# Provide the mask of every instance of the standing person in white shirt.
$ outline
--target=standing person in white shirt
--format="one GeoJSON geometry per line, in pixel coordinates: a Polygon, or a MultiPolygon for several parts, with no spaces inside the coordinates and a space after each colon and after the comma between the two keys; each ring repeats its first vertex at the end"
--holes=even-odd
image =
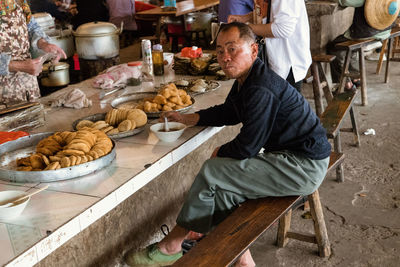
{"type": "Polygon", "coordinates": [[[264,37],[265,41],[269,67],[280,76],[285,79],[300,92],[302,85],[302,81],[306,76],[309,67],[312,61],[310,49],[310,32],[308,18],[304,1],[294,0],[271,0],[270,23],[264,24],[253,24],[253,12],[243,15],[232,15],[228,17],[228,22],[236,21],[246,23],[250,26],[254,33],[259,36],[264,37]]]}

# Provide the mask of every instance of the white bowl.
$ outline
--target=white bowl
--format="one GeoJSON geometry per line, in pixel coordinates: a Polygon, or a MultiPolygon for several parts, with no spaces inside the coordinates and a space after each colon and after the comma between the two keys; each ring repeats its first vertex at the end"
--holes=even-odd
{"type": "Polygon", "coordinates": [[[158,123],[151,126],[150,129],[161,141],[168,142],[173,142],[177,140],[182,134],[184,131],[186,127],[186,125],[178,122],[168,122],[168,123],[170,130],[169,132],[162,131],[165,129],[164,123],[158,123]]]}
{"type": "Polygon", "coordinates": [[[20,215],[23,211],[28,203],[30,199],[30,197],[26,198],[25,199],[20,201],[14,205],[7,207],[2,207],[1,205],[5,205],[11,201],[28,194],[27,192],[21,191],[10,190],[6,191],[1,191],[0,193],[0,219],[12,219],[20,215]]]}

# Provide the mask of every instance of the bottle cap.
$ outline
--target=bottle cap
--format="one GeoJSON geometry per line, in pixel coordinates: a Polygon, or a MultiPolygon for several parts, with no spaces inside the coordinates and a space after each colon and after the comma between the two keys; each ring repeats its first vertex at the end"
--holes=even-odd
{"type": "Polygon", "coordinates": [[[129,62],[128,65],[129,66],[141,66],[142,65],[142,61],[131,61],[133,62],[129,62]]]}
{"type": "Polygon", "coordinates": [[[160,44],[156,44],[154,45],[153,46],[153,50],[160,51],[162,51],[162,45],[160,44]]]}

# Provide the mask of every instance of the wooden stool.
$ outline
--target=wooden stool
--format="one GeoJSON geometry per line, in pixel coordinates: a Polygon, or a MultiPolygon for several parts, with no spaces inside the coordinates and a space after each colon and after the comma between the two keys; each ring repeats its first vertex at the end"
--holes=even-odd
{"type": "Polygon", "coordinates": [[[385,52],[387,53],[386,57],[386,61],[385,78],[384,83],[388,83],[389,81],[389,69],[390,61],[394,61],[394,60],[398,61],[400,59],[395,59],[395,53],[400,53],[400,28],[396,27],[391,30],[391,34],[390,37],[384,40],[382,46],[379,59],[377,65],[376,74],[380,74],[383,62],[383,57],[385,52]]]}
{"type": "Polygon", "coordinates": [[[364,106],[368,104],[367,94],[367,90],[366,75],[364,53],[363,48],[367,45],[377,41],[374,39],[369,39],[365,40],[351,40],[336,44],[336,47],[340,48],[347,51],[343,68],[338,89],[340,93],[344,91],[346,79],[347,77],[354,78],[360,78],[361,84],[361,91],[362,105],[364,106]],[[360,69],[359,73],[349,73],[349,69],[351,54],[354,52],[358,52],[359,58],[359,69],[360,69]]]}
{"type": "Polygon", "coordinates": [[[186,36],[180,33],[168,33],[167,38],[169,41],[170,37],[172,39],[171,44],[171,51],[172,53],[176,53],[179,52],[179,38],[183,38],[186,39],[186,36]]]}
{"type": "Polygon", "coordinates": [[[203,48],[201,49],[207,49],[209,46],[209,42],[210,42],[206,34],[206,30],[189,30],[187,31],[186,32],[186,39],[188,46],[198,46],[203,48]]]}
{"type": "Polygon", "coordinates": [[[310,210],[314,224],[314,234],[307,234],[296,232],[290,231],[291,218],[292,212],[292,208],[283,216],[279,220],[279,225],[277,235],[277,246],[282,248],[288,243],[289,239],[294,239],[305,242],[313,243],[318,245],[319,256],[324,257],[329,257],[331,253],[330,244],[325,223],[322,206],[320,201],[318,189],[315,192],[308,196],[308,201],[310,205],[310,210]]]}
{"type": "Polygon", "coordinates": [[[323,107],[323,103],[321,95],[321,91],[323,90],[326,99],[328,103],[333,99],[332,91],[332,82],[330,72],[330,63],[337,57],[333,55],[313,55],[312,57],[311,74],[313,78],[312,82],[313,86],[314,99],[316,111],[317,116],[321,116],[324,109],[323,107]],[[324,71],[322,64],[323,62],[327,71],[324,71]],[[322,81],[319,79],[322,78],[322,81]]]}

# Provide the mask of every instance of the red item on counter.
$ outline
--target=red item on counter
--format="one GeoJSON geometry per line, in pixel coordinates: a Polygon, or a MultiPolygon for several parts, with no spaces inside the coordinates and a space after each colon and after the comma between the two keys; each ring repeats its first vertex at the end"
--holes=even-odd
{"type": "Polygon", "coordinates": [[[10,141],[15,140],[19,138],[24,136],[28,136],[30,134],[28,133],[23,131],[9,132],[4,132],[0,131],[0,144],[10,141]]]}
{"type": "Polygon", "coordinates": [[[202,50],[203,49],[194,46],[192,47],[186,47],[182,48],[181,53],[181,55],[182,57],[195,58],[201,57],[203,55],[202,50]]]}
{"type": "Polygon", "coordinates": [[[74,68],[74,70],[80,70],[80,68],[79,57],[77,53],[76,52],[73,56],[74,68]]]}

